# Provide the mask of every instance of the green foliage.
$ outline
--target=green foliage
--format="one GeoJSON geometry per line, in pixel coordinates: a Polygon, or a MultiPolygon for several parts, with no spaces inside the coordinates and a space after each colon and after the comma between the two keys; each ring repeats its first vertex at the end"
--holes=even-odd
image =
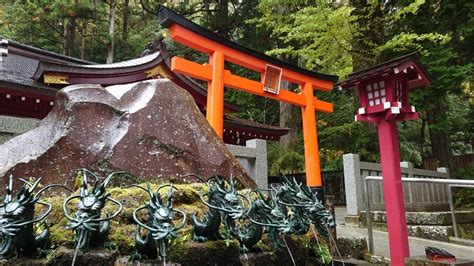
{"type": "Polygon", "coordinates": [[[331,261],[332,263],[332,258],[329,247],[327,245],[315,246],[317,245],[313,246],[313,250],[315,254],[315,256],[322,265],[330,265],[331,261]]]}
{"type": "MultiPolygon", "coordinates": [[[[399,129],[401,158],[420,166],[423,157],[436,156],[440,149],[437,139],[446,135],[452,144],[443,144],[445,153],[463,154],[472,152],[471,142],[474,122],[474,96],[472,87],[474,48],[474,4],[468,0],[452,1],[426,0],[346,1],[342,4],[321,0],[185,1],[181,3],[160,0],[154,1],[145,0],[146,6],[154,11],[159,3],[163,3],[197,23],[223,36],[252,49],[274,56],[310,70],[338,75],[342,79],[353,71],[414,51],[421,52],[421,59],[432,79],[432,84],[429,88],[412,91],[410,98],[412,103],[420,113],[422,121],[400,124],[399,129]]],[[[85,1],[41,0],[19,1],[3,0],[0,12],[0,35],[29,45],[101,63],[105,61],[108,46],[112,40],[108,32],[110,7],[108,1],[85,1]]],[[[317,114],[320,155],[323,170],[341,169],[341,153],[359,153],[362,160],[379,161],[379,155],[376,131],[372,125],[354,122],[353,114],[358,106],[357,97],[352,91],[317,92],[316,97],[334,103],[334,114],[317,114]]],[[[280,106],[278,102],[227,88],[224,99],[242,106],[237,116],[262,123],[292,127],[291,147],[274,145],[269,148],[269,171],[274,174],[283,171],[304,171],[303,156],[304,152],[299,111],[280,114],[280,106]],[[287,114],[290,119],[280,119],[287,114]]],[[[146,12],[138,1],[116,0],[116,14],[114,38],[116,61],[134,58],[143,51],[145,45],[160,35],[162,30],[154,13],[146,12]]],[[[168,36],[166,41],[172,53],[202,63],[209,61],[208,56],[170,41],[168,36]]],[[[225,66],[235,74],[255,80],[260,80],[260,74],[229,63],[225,66]]]]}
{"type": "MultiPolygon", "coordinates": [[[[454,195],[455,203],[456,207],[465,208],[474,208],[474,189],[472,188],[454,188],[454,195]]],[[[456,174],[456,178],[459,179],[465,179],[474,180],[474,163],[472,163],[465,169],[460,170],[456,174]]]]}
{"type": "Polygon", "coordinates": [[[295,58],[300,66],[310,69],[322,72],[335,74],[343,77],[352,72],[351,54],[351,40],[354,29],[353,26],[354,17],[349,16],[353,9],[344,5],[337,7],[332,6],[328,1],[314,1],[313,5],[304,1],[289,2],[284,0],[264,0],[260,2],[259,8],[263,15],[262,17],[254,21],[258,26],[267,28],[272,30],[272,34],[280,45],[267,52],[271,55],[283,56],[283,58],[295,58]],[[291,12],[296,9],[298,12],[291,12]]]}
{"type": "MultiPolygon", "coordinates": [[[[87,0],[73,1],[53,0],[55,1],[33,0],[31,1],[16,1],[5,4],[5,12],[0,14],[0,34],[16,41],[51,51],[77,57],[84,53],[84,59],[96,62],[104,62],[107,54],[107,47],[111,41],[108,31],[109,4],[104,1],[97,1],[93,4],[87,0]]],[[[144,46],[156,37],[156,33],[160,28],[155,16],[144,13],[139,3],[131,0],[127,6],[124,1],[116,1],[116,24],[114,37],[116,54],[115,61],[125,60],[135,57],[144,50],[144,46]]]]}
{"type": "Polygon", "coordinates": [[[304,170],[304,157],[301,153],[294,150],[284,148],[277,143],[272,143],[268,145],[268,153],[269,171],[270,175],[278,175],[281,173],[287,174],[303,172],[304,170]]]}
{"type": "MultiPolygon", "coordinates": [[[[401,159],[411,161],[417,166],[421,166],[422,156],[430,156],[434,144],[429,142],[438,138],[441,134],[448,135],[453,143],[453,150],[462,154],[470,151],[469,146],[472,135],[468,129],[472,121],[469,115],[472,111],[472,90],[469,85],[472,81],[472,61],[473,19],[465,14],[474,14],[474,5],[465,1],[450,2],[429,0],[405,1],[370,1],[366,3],[349,1],[349,5],[333,5],[326,1],[301,1],[267,0],[260,3],[261,17],[253,21],[256,25],[270,29],[276,47],[268,52],[273,55],[278,55],[284,58],[291,58],[301,66],[318,71],[336,73],[343,77],[349,73],[353,67],[367,66],[418,50],[422,56],[422,62],[427,68],[433,83],[428,89],[414,91],[411,95],[412,103],[421,114],[422,122],[405,123],[399,126],[401,159]],[[471,101],[461,101],[467,97],[470,97],[471,101]],[[331,59],[334,54],[338,61],[331,59]],[[453,97],[459,100],[453,102],[453,97]]],[[[318,127],[321,153],[322,169],[330,169],[340,167],[337,160],[331,154],[352,152],[360,154],[364,160],[378,161],[378,149],[376,132],[373,127],[353,122],[353,112],[357,107],[352,94],[336,91],[332,93],[317,93],[318,98],[335,103],[334,114],[320,114],[318,127]]],[[[296,148],[298,152],[302,151],[301,146],[296,148]]]]}

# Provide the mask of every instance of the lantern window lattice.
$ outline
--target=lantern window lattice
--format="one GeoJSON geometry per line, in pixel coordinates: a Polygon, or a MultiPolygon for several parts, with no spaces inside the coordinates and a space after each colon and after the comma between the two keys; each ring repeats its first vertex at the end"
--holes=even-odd
{"type": "Polygon", "coordinates": [[[385,82],[383,81],[379,81],[381,82],[377,82],[370,84],[369,83],[366,87],[369,106],[373,106],[385,103],[386,101],[386,95],[385,82]]]}
{"type": "Polygon", "coordinates": [[[397,82],[396,85],[396,101],[398,102],[402,102],[403,100],[403,84],[399,82],[397,82]]]}

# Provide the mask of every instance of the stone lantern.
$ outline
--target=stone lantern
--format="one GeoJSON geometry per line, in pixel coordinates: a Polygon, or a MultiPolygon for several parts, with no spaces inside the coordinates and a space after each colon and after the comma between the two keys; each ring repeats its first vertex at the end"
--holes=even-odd
{"type": "Polygon", "coordinates": [[[400,168],[400,160],[396,122],[418,119],[418,114],[409,101],[409,94],[412,89],[422,86],[428,86],[430,82],[429,76],[419,61],[419,53],[412,53],[378,65],[353,73],[345,80],[338,84],[341,88],[350,89],[357,89],[358,93],[360,106],[355,116],[355,120],[374,123],[377,127],[382,167],[384,198],[385,202],[391,261],[392,265],[405,265],[405,259],[410,256],[405,210],[400,168]]]}

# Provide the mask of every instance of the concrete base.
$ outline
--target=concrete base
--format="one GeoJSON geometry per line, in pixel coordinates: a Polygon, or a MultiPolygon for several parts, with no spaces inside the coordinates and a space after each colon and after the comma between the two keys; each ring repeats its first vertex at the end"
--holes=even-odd
{"type": "Polygon", "coordinates": [[[1,144],[16,136],[24,133],[32,129],[38,125],[39,121],[38,119],[24,118],[13,117],[5,116],[0,116],[0,144],[1,144]]]}
{"type": "MultiPolygon", "coordinates": [[[[447,242],[451,242],[449,238],[454,236],[454,229],[452,225],[452,218],[450,212],[406,212],[408,232],[409,236],[442,241],[447,242]]],[[[474,234],[472,233],[474,230],[474,211],[456,211],[456,218],[458,222],[458,231],[461,238],[466,239],[474,239],[474,234]]],[[[375,230],[387,231],[386,214],[384,211],[373,211],[371,214],[372,225],[375,230]]],[[[346,224],[349,225],[361,227],[365,227],[366,223],[365,212],[361,212],[359,216],[346,216],[346,224]]]]}
{"type": "Polygon", "coordinates": [[[362,225],[363,223],[360,218],[359,216],[353,215],[347,215],[349,216],[345,216],[345,224],[347,225],[354,226],[358,226],[358,227],[362,225]]]}
{"type": "Polygon", "coordinates": [[[428,259],[424,256],[416,256],[411,258],[407,259],[406,265],[415,266],[446,266],[450,265],[465,266],[474,266],[474,261],[471,260],[457,259],[453,262],[432,261],[428,259]]]}
{"type": "MultiPolygon", "coordinates": [[[[413,237],[417,237],[427,239],[449,242],[449,237],[454,235],[454,231],[452,226],[428,225],[408,225],[408,235],[413,237]]],[[[375,230],[387,231],[387,223],[373,222],[372,225],[375,230]]]]}
{"type": "MultiPolygon", "coordinates": [[[[448,212],[406,212],[407,224],[410,225],[452,225],[452,219],[451,214],[448,210],[448,212]]],[[[455,211],[456,219],[458,224],[474,223],[474,211],[455,211]]],[[[386,223],[386,215],[385,211],[371,211],[371,217],[372,221],[386,223]]],[[[365,211],[361,211],[359,216],[364,225],[366,220],[365,215],[365,211]]]]}
{"type": "MultiPolygon", "coordinates": [[[[358,265],[363,266],[361,265],[367,266],[371,266],[378,265],[376,264],[373,264],[363,260],[358,260],[353,258],[349,258],[347,259],[333,259],[332,264],[333,262],[333,265],[341,266],[348,265],[358,265]]],[[[379,265],[385,265],[383,264],[378,264],[379,265]]]]}
{"type": "Polygon", "coordinates": [[[454,237],[449,237],[449,242],[456,244],[468,246],[474,247],[474,240],[458,238],[454,237]]]}

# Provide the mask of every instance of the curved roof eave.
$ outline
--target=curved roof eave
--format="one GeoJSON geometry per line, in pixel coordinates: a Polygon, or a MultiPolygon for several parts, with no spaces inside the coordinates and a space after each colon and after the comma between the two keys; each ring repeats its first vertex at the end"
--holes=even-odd
{"type": "MultiPolygon", "coordinates": [[[[135,82],[150,78],[145,72],[159,66],[164,66],[166,74],[169,75],[170,79],[182,86],[191,93],[200,95],[199,104],[205,107],[207,96],[207,91],[196,82],[190,78],[183,75],[178,74],[171,71],[171,61],[165,56],[166,52],[158,52],[138,58],[110,64],[83,65],[81,64],[68,64],[48,62],[40,62],[33,77],[36,80],[40,80],[45,74],[50,73],[67,75],[70,84],[87,83],[93,83],[105,85],[112,85],[135,82]]],[[[240,110],[240,106],[225,101],[224,105],[226,109],[236,112],[240,110]]]]}

